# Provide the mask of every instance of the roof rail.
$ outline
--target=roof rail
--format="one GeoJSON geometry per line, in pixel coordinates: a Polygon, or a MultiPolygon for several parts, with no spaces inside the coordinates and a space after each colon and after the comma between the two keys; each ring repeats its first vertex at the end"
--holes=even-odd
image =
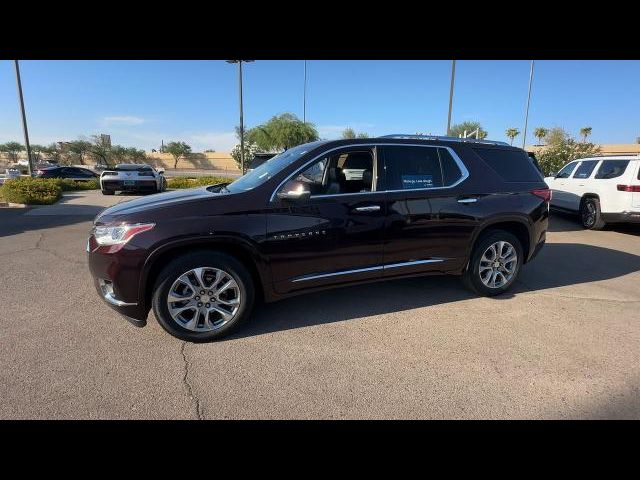
{"type": "Polygon", "coordinates": [[[483,140],[472,138],[465,138],[446,136],[422,135],[400,134],[392,134],[390,135],[384,135],[377,138],[409,139],[418,140],[435,140],[464,143],[475,143],[491,145],[501,145],[510,146],[507,142],[488,140],[483,140]]]}
{"type": "Polygon", "coordinates": [[[598,153],[591,155],[590,154],[590,158],[601,157],[606,157],[627,156],[640,156],[640,152],[618,152],[614,153],[598,153]]]}

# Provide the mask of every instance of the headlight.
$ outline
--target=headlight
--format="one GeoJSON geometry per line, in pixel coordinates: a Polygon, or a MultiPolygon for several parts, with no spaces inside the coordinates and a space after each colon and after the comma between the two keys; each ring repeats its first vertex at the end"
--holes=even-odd
{"type": "Polygon", "coordinates": [[[123,245],[136,235],[145,231],[151,230],[156,225],[153,223],[149,223],[147,224],[120,225],[106,226],[95,226],[92,232],[96,241],[100,246],[123,245]]]}

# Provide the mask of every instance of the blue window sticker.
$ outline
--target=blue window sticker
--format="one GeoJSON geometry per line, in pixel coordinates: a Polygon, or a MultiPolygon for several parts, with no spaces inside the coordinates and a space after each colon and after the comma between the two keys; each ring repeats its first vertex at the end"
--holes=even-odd
{"type": "Polygon", "coordinates": [[[402,181],[402,188],[405,189],[433,188],[434,187],[432,175],[402,175],[401,179],[402,181]]]}

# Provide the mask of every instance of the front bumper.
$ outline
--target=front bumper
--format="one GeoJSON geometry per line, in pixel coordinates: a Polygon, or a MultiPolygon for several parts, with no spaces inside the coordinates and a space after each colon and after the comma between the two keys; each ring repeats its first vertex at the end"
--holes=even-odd
{"type": "Polygon", "coordinates": [[[130,320],[140,323],[146,321],[149,309],[145,302],[144,296],[139,294],[140,276],[144,263],[144,251],[128,244],[116,254],[101,253],[92,235],[87,245],[89,269],[91,273],[96,291],[107,305],[130,320]]]}

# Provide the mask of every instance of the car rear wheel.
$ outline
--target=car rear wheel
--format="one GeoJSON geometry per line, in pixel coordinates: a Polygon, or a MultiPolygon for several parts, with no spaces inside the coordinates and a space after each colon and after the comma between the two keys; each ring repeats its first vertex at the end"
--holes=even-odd
{"type": "Polygon", "coordinates": [[[498,295],[510,289],[517,277],[524,258],[522,246],[517,237],[510,233],[502,230],[493,230],[479,239],[474,247],[467,269],[463,275],[463,280],[466,286],[479,295],[488,296],[498,295]]]}
{"type": "Polygon", "coordinates": [[[581,204],[580,211],[580,217],[584,228],[594,230],[600,230],[606,226],[606,224],[602,219],[599,199],[595,198],[584,198],[581,204]]]}
{"type": "Polygon", "coordinates": [[[115,193],[115,191],[113,190],[108,190],[102,189],[102,194],[105,195],[114,195],[115,193]]]}
{"type": "Polygon", "coordinates": [[[160,324],[168,333],[182,340],[200,342],[215,340],[229,334],[249,318],[254,301],[254,286],[251,276],[245,267],[235,258],[219,252],[201,251],[179,257],[172,261],[162,270],[157,279],[153,290],[152,305],[154,313],[160,324]]]}

